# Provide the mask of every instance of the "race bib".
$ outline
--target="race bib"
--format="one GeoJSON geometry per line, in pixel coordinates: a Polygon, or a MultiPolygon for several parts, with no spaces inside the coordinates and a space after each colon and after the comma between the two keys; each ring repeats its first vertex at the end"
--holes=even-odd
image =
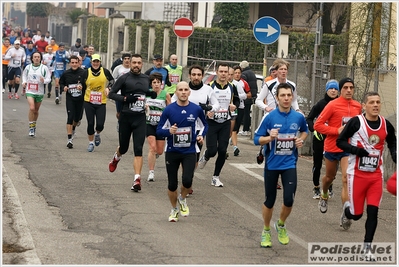
{"type": "Polygon", "coordinates": [[[139,97],[135,103],[129,103],[129,108],[131,111],[138,112],[143,112],[145,108],[145,102],[146,98],[145,95],[142,95],[136,94],[134,95],[139,97]]]}
{"type": "Polygon", "coordinates": [[[295,134],[278,134],[275,144],[275,155],[292,155],[293,152],[295,148],[295,134]]]}
{"type": "Polygon", "coordinates": [[[190,147],[192,139],[191,127],[181,127],[183,128],[178,128],[176,132],[173,136],[173,146],[176,147],[190,147]]]}
{"type": "Polygon", "coordinates": [[[13,64],[18,65],[20,65],[20,62],[22,61],[14,59],[13,62],[13,64]]]}
{"type": "Polygon", "coordinates": [[[171,74],[169,77],[170,81],[172,84],[176,84],[180,82],[180,76],[178,75],[171,74]]]}
{"type": "Polygon", "coordinates": [[[228,118],[228,110],[226,109],[220,109],[214,113],[214,120],[219,123],[221,123],[225,122],[228,118]]]}
{"type": "Polygon", "coordinates": [[[31,82],[27,83],[27,91],[30,92],[38,92],[39,87],[39,83],[37,82],[31,82]]]}
{"type": "Polygon", "coordinates": [[[149,110],[147,117],[147,121],[150,125],[154,125],[154,126],[158,125],[159,122],[162,114],[162,111],[158,110],[149,110]]]}
{"type": "Polygon", "coordinates": [[[78,90],[77,88],[78,84],[70,84],[68,87],[68,91],[71,95],[73,97],[78,97],[82,95],[82,94],[81,90],[78,90]]]}
{"type": "Polygon", "coordinates": [[[102,92],[100,92],[92,91],[90,94],[90,103],[95,104],[102,104],[102,92]]]}
{"type": "Polygon", "coordinates": [[[64,70],[64,63],[62,62],[56,62],[56,70],[64,70]]]}
{"type": "Polygon", "coordinates": [[[374,150],[368,151],[370,156],[361,157],[359,158],[358,165],[358,169],[362,171],[369,172],[373,172],[377,169],[380,158],[380,151],[376,150],[372,149],[374,150]]]}

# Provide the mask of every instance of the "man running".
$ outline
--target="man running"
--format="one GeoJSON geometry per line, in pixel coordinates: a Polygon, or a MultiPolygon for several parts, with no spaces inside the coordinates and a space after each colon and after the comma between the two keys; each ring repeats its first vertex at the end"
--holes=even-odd
{"type": "Polygon", "coordinates": [[[174,96],[173,95],[176,89],[177,83],[178,83],[183,80],[182,79],[183,72],[183,68],[182,66],[177,64],[178,62],[178,58],[176,54],[172,54],[169,59],[169,64],[164,67],[168,70],[169,75],[169,79],[171,83],[170,87],[166,84],[165,89],[170,96],[174,96]]]}
{"type": "Polygon", "coordinates": [[[169,222],[178,222],[179,213],[186,218],[189,214],[189,209],[187,205],[186,197],[192,184],[196,162],[197,142],[202,143],[203,139],[207,132],[207,123],[202,109],[198,106],[188,100],[190,93],[190,89],[187,82],[179,82],[174,95],[177,96],[177,101],[166,107],[161,116],[160,121],[157,127],[157,135],[167,138],[167,143],[165,155],[166,168],[168,176],[168,195],[172,208],[169,217],[169,222]],[[180,194],[178,197],[178,171],[181,164],[182,166],[182,185],[180,189],[180,194]],[[179,208],[176,207],[179,203],[179,208]]]}
{"type": "Polygon", "coordinates": [[[36,124],[39,114],[39,110],[43,99],[44,93],[44,85],[49,83],[51,79],[51,73],[48,69],[46,65],[41,64],[42,60],[42,54],[37,51],[32,54],[32,64],[28,65],[25,69],[22,76],[22,85],[26,92],[26,96],[29,106],[29,112],[28,116],[29,122],[29,136],[34,137],[36,136],[36,124]]]}
{"type": "Polygon", "coordinates": [[[145,139],[146,125],[145,102],[146,96],[149,95],[153,98],[157,97],[156,93],[149,90],[150,86],[149,77],[146,75],[141,73],[143,62],[141,54],[133,54],[131,58],[131,70],[119,78],[112,87],[109,94],[109,98],[118,101],[123,102],[123,104],[119,120],[119,144],[109,165],[109,171],[114,173],[121,158],[128,150],[131,136],[133,139],[133,145],[134,155],[133,166],[135,175],[131,190],[138,192],[141,188],[141,174],[143,162],[143,147],[145,139]],[[121,94],[116,93],[121,89],[121,94]]]}
{"type": "Polygon", "coordinates": [[[155,56],[154,54],[153,62],[154,66],[149,69],[144,73],[149,76],[151,74],[155,72],[157,72],[161,73],[163,77],[162,84],[161,88],[164,89],[165,85],[167,86],[171,86],[172,84],[169,79],[169,72],[167,68],[163,67],[163,59],[162,55],[158,54],[156,54],[155,56]]]}
{"type": "Polygon", "coordinates": [[[228,77],[229,65],[222,63],[217,68],[217,79],[212,83],[210,85],[213,89],[218,100],[220,107],[216,112],[208,112],[208,116],[207,120],[209,127],[209,131],[206,140],[206,146],[207,148],[199,160],[198,165],[200,169],[204,168],[209,159],[218,154],[215,164],[213,175],[211,179],[211,185],[218,187],[223,187],[223,184],[220,180],[220,173],[225,163],[230,134],[231,121],[231,113],[236,110],[240,103],[236,87],[228,82],[228,77]]]}
{"type": "Polygon", "coordinates": [[[80,61],[78,57],[73,54],[70,58],[70,68],[64,72],[60,78],[59,82],[61,87],[66,95],[66,100],[67,120],[66,127],[68,140],[67,143],[67,147],[71,150],[73,147],[73,134],[75,129],[82,117],[83,108],[84,96],[86,89],[86,82],[84,77],[86,76],[86,70],[79,67],[80,61]]]}
{"type": "Polygon", "coordinates": [[[363,104],[364,114],[358,115],[349,120],[339,135],[336,142],[337,146],[345,152],[350,153],[348,161],[347,177],[348,183],[347,185],[349,200],[344,203],[341,219],[341,226],[344,227],[347,220],[358,220],[362,217],[365,203],[367,216],[365,228],[363,255],[366,261],[375,261],[375,258],[371,251],[371,246],[377,226],[378,218],[378,212],[382,197],[384,181],[383,168],[383,161],[384,143],[387,143],[392,159],[396,164],[397,143],[394,126],[380,114],[381,106],[381,100],[378,92],[369,92],[364,97],[363,104]]]}
{"type": "Polygon", "coordinates": [[[55,63],[54,61],[55,68],[54,72],[55,82],[55,91],[56,95],[55,102],[58,105],[61,101],[62,94],[63,90],[60,90],[59,79],[66,69],[67,64],[69,61],[70,56],[68,52],[66,51],[65,50],[65,44],[60,42],[58,51],[55,52],[55,63]]]}
{"type": "MultiPolygon", "coordinates": [[[[342,187],[341,198],[343,206],[348,199],[347,182],[347,177],[346,173],[348,165],[348,153],[337,147],[336,142],[338,135],[341,133],[349,119],[357,115],[361,114],[361,104],[353,99],[353,96],[355,88],[354,81],[350,78],[344,78],[339,81],[340,97],[329,102],[318,117],[314,125],[314,130],[322,134],[327,135],[324,142],[324,152],[326,171],[325,175],[322,179],[322,186],[320,194],[320,198],[318,206],[321,213],[326,213],[328,208],[328,189],[335,178],[337,172],[338,164],[341,166],[342,178],[342,187]]],[[[346,230],[350,228],[351,220],[346,220],[345,225],[341,226],[346,230]]]]}
{"type": "Polygon", "coordinates": [[[7,78],[9,86],[9,93],[8,98],[10,99],[15,96],[15,99],[19,99],[18,92],[23,63],[26,59],[25,49],[20,46],[20,42],[21,41],[17,40],[14,42],[14,46],[9,48],[6,53],[4,57],[5,60],[9,60],[8,65],[8,69],[7,78]],[[12,89],[14,86],[15,95],[12,94],[12,89]]]}
{"type": "Polygon", "coordinates": [[[292,109],[293,88],[287,83],[280,83],[276,89],[276,100],[278,103],[278,107],[267,115],[255,133],[254,140],[254,145],[266,145],[266,161],[264,171],[265,203],[262,207],[262,213],[264,222],[264,226],[261,237],[261,247],[272,247],[270,225],[277,193],[277,182],[280,175],[283,186],[283,203],[278,221],[276,222],[274,226],[278,234],[278,239],[281,244],[285,245],[289,243],[289,237],[285,226],[285,222],[292,210],[297,186],[297,171],[296,166],[298,158],[298,148],[301,148],[308,134],[308,129],[305,118],[301,113],[297,112],[292,109]]]}

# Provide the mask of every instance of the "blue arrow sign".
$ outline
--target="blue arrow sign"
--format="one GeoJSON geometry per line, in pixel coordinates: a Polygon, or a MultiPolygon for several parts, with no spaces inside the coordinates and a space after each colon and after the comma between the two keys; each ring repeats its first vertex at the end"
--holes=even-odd
{"type": "Polygon", "coordinates": [[[264,16],[266,17],[259,18],[256,22],[253,28],[253,33],[256,40],[261,43],[266,45],[271,44],[278,40],[279,37],[281,33],[281,28],[279,23],[275,18],[268,16],[264,16]]]}

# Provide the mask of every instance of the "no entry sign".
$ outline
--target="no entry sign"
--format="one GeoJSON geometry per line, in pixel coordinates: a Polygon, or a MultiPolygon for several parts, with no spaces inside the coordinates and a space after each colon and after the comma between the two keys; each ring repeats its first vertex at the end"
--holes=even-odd
{"type": "Polygon", "coordinates": [[[173,28],[175,35],[181,38],[187,38],[192,35],[193,31],[194,33],[194,28],[193,23],[190,19],[184,17],[177,19],[174,23],[173,28]]]}

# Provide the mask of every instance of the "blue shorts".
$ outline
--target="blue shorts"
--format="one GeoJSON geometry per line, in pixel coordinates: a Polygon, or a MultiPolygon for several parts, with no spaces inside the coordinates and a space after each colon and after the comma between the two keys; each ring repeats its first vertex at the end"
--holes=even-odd
{"type": "Polygon", "coordinates": [[[324,152],[324,157],[330,161],[339,161],[344,157],[350,156],[349,155],[349,153],[345,152],[324,152]]]}
{"type": "Polygon", "coordinates": [[[19,67],[8,67],[8,71],[7,80],[11,80],[10,81],[14,80],[14,78],[20,78],[21,76],[21,68],[19,67]]]}
{"type": "Polygon", "coordinates": [[[54,70],[53,74],[54,72],[54,77],[58,79],[61,77],[64,71],[65,70],[54,70]]]}

